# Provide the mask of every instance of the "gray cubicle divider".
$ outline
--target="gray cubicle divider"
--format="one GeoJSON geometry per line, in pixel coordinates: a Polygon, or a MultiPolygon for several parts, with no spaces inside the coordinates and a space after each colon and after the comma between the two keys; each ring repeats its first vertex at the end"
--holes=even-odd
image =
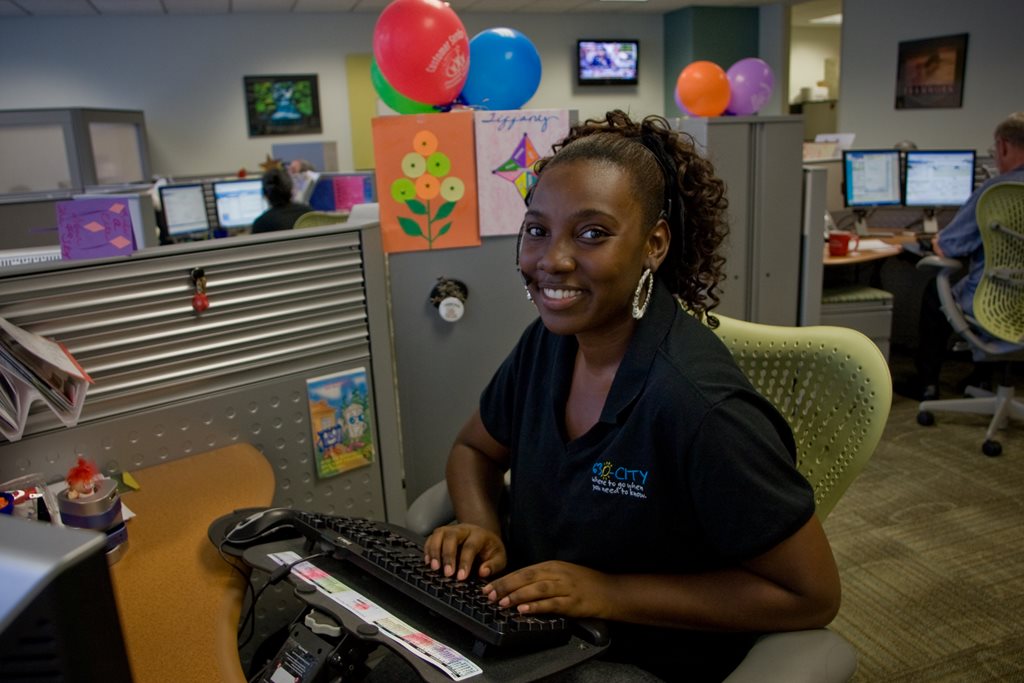
{"type": "Polygon", "coordinates": [[[822,292],[824,274],[823,253],[825,241],[826,185],[828,178],[826,169],[819,166],[803,166],[803,177],[802,226],[800,252],[799,323],[802,326],[816,325],[820,323],[822,292]]]}
{"type": "Polygon", "coordinates": [[[673,118],[673,127],[693,136],[700,150],[710,158],[718,175],[725,181],[729,208],[730,234],[725,246],[726,261],[721,303],[715,312],[749,321],[780,325],[796,325],[798,320],[800,257],[803,122],[800,116],[767,116],[694,118],[673,118]]]}
{"type": "Polygon", "coordinates": [[[515,267],[515,236],[485,237],[480,247],[390,254],[389,271],[396,367],[398,377],[402,431],[406,465],[407,492],[410,501],[429,486],[443,478],[446,459],[457,432],[478,405],[479,395],[526,327],[537,315],[535,307],[526,300],[521,278],[515,267]],[[438,277],[460,280],[469,290],[463,318],[454,324],[444,321],[428,299],[438,277]]]}
{"type": "Polygon", "coordinates": [[[276,488],[273,503],[338,514],[366,516],[401,523],[406,510],[384,263],[377,223],[334,226],[166,246],[139,252],[128,258],[41,264],[0,271],[0,315],[25,328],[64,343],[96,381],[87,395],[79,425],[66,429],[40,402],[33,406],[23,440],[0,444],[0,481],[37,471],[49,479],[62,477],[79,453],[95,461],[106,472],[138,469],[239,442],[250,442],[262,451],[275,470],[276,488]],[[366,369],[377,461],[325,480],[317,479],[306,380],[356,368],[366,369]],[[199,315],[192,309],[194,267],[205,270],[210,308],[199,315]]]}

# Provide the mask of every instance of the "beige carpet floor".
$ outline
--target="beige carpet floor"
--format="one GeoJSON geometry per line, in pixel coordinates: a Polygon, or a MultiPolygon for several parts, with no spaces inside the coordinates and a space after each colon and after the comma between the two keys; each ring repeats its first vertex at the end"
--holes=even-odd
{"type": "MultiPolygon", "coordinates": [[[[1004,455],[993,459],[983,455],[980,448],[988,420],[979,416],[938,414],[935,426],[923,428],[916,423],[917,402],[896,395],[883,440],[861,476],[851,486],[825,523],[843,579],[843,605],[831,627],[852,642],[860,654],[856,683],[883,681],[888,683],[1024,681],[1024,425],[1017,424],[1000,435],[1004,455]]],[[[955,394],[955,388],[943,386],[947,398],[955,394]]]]}

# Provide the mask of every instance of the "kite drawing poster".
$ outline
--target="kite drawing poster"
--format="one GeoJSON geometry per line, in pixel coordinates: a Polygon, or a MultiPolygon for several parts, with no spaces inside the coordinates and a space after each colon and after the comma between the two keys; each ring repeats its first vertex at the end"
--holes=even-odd
{"type": "Polygon", "coordinates": [[[481,244],[478,226],[476,174],[474,163],[473,112],[454,112],[375,117],[372,122],[377,187],[384,252],[390,253],[473,246],[481,244]]]}
{"type": "Polygon", "coordinates": [[[534,165],[540,158],[551,155],[553,144],[561,140],[568,134],[570,123],[568,110],[512,110],[508,111],[478,111],[474,113],[475,124],[477,180],[479,191],[479,213],[480,235],[485,236],[517,234],[525,211],[525,197],[536,181],[534,165]]]}
{"type": "Polygon", "coordinates": [[[358,368],[353,370],[306,380],[317,478],[328,478],[374,462],[374,447],[366,372],[365,368],[358,368]]]}

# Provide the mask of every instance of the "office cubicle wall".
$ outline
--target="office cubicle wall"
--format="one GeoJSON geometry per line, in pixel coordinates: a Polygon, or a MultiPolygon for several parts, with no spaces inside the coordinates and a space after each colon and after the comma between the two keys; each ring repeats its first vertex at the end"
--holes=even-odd
{"type": "Polygon", "coordinates": [[[730,235],[725,246],[726,261],[721,303],[715,312],[749,321],[782,325],[797,325],[800,267],[802,174],[801,167],[803,124],[800,116],[752,116],[748,117],[680,118],[673,120],[673,127],[692,135],[700,150],[710,158],[718,175],[725,181],[729,206],[730,235]]]}
{"type": "Polygon", "coordinates": [[[23,440],[0,444],[0,481],[34,471],[59,479],[82,453],[106,471],[135,470],[237,442],[257,445],[276,470],[275,504],[402,522],[406,510],[386,293],[385,267],[377,224],[317,228],[174,245],[141,251],[127,258],[23,266],[0,273],[0,315],[31,331],[63,342],[93,378],[78,427],[64,428],[42,404],[34,405],[23,440]],[[316,478],[306,380],[356,368],[366,368],[378,461],[325,480],[316,478]],[[192,309],[193,283],[190,273],[197,267],[205,271],[210,308],[199,315],[192,309]]]}
{"type": "Polygon", "coordinates": [[[418,494],[444,477],[445,463],[456,434],[478,405],[480,393],[519,338],[526,326],[537,317],[536,307],[526,300],[521,278],[515,268],[516,235],[483,238],[481,246],[467,249],[450,249],[390,254],[388,258],[396,368],[399,385],[401,423],[406,464],[407,494],[411,502],[418,494]],[[465,283],[469,292],[462,319],[453,323],[444,321],[429,300],[431,290],[441,276],[465,283]]]}

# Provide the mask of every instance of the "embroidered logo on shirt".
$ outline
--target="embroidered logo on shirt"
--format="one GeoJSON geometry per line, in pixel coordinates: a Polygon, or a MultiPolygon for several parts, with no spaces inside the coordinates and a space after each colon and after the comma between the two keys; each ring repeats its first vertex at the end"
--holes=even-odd
{"type": "Polygon", "coordinates": [[[649,470],[631,469],[624,466],[616,466],[610,460],[602,461],[595,462],[592,468],[592,491],[612,495],[622,495],[636,498],[647,499],[646,486],[649,470]]]}

